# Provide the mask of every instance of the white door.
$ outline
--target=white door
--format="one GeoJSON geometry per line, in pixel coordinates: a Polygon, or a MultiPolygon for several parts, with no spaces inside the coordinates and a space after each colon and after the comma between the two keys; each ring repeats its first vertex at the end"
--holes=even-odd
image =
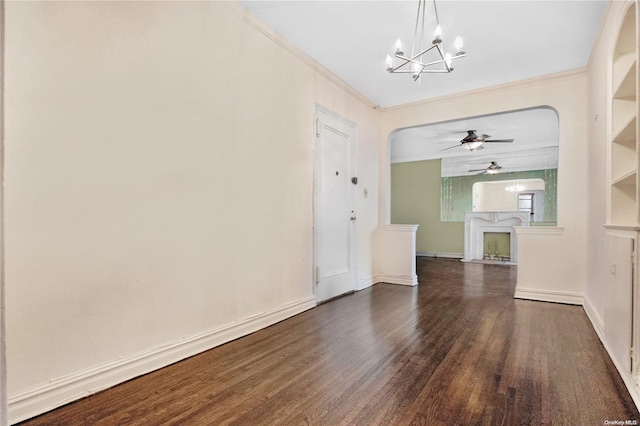
{"type": "Polygon", "coordinates": [[[356,290],[356,214],[355,207],[356,185],[353,180],[356,176],[355,171],[355,126],[318,107],[316,111],[315,181],[315,264],[316,300],[320,302],[356,290]]]}

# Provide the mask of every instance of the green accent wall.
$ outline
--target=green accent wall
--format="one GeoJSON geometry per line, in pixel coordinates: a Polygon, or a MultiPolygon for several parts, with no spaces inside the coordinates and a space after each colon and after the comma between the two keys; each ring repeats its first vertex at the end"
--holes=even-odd
{"type": "Polygon", "coordinates": [[[441,222],[441,160],[431,160],[391,164],[391,224],[419,224],[416,237],[416,251],[423,252],[453,253],[464,254],[464,222],[441,222]]]}
{"type": "MultiPolygon", "coordinates": [[[[546,182],[545,199],[545,224],[556,220],[556,191],[557,169],[510,173],[502,173],[498,176],[494,175],[484,175],[461,177],[441,178],[441,160],[429,160],[391,164],[391,224],[419,224],[416,239],[416,251],[421,252],[450,253],[464,254],[464,211],[472,211],[472,183],[479,181],[512,180],[518,179],[541,178],[546,182]],[[453,191],[455,196],[444,197],[453,204],[448,206],[453,214],[448,217],[448,221],[441,221],[442,187],[449,191],[453,191]]],[[[504,235],[492,236],[499,247],[499,255],[509,256],[508,237],[504,235]]]]}

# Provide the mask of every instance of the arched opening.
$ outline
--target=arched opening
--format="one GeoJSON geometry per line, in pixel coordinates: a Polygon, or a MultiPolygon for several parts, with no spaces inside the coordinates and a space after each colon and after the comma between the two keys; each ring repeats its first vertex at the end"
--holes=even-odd
{"type": "Polygon", "coordinates": [[[518,211],[519,193],[524,208],[526,194],[533,194],[529,199],[533,213],[531,225],[556,225],[557,215],[558,115],[554,109],[547,107],[534,108],[435,123],[396,130],[390,137],[390,203],[391,223],[400,224],[414,223],[420,225],[416,238],[416,251],[421,254],[459,257],[464,251],[464,214],[481,208],[485,211],[504,211],[506,207],[493,208],[486,204],[474,206],[474,183],[487,183],[476,187],[494,193],[500,187],[503,192],[510,192],[505,188],[518,189],[518,184],[529,191],[513,191],[504,197],[514,211],[518,211]],[[471,130],[484,141],[471,150],[462,143],[471,130]]]}

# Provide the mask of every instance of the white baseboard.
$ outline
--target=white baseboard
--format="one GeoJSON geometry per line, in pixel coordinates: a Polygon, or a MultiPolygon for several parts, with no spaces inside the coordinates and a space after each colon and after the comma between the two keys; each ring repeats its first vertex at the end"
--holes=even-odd
{"type": "Polygon", "coordinates": [[[402,285],[413,286],[417,285],[418,283],[417,275],[410,276],[402,275],[378,274],[374,276],[375,283],[385,283],[402,285]]]}
{"type": "Polygon", "coordinates": [[[284,305],[275,309],[221,326],[211,330],[188,337],[136,354],[55,379],[17,395],[9,396],[9,423],[13,424],[27,419],[139,376],[161,368],[259,330],[312,308],[316,306],[315,296],[284,305]]]}
{"type": "Polygon", "coordinates": [[[359,291],[372,286],[374,283],[374,278],[372,277],[368,277],[366,278],[360,278],[358,281],[356,291],[359,291]]]}
{"type": "Polygon", "coordinates": [[[593,327],[601,341],[605,340],[604,339],[604,322],[595,309],[592,304],[589,298],[585,296],[583,304],[583,308],[585,312],[593,327]]]}
{"type": "Polygon", "coordinates": [[[568,292],[549,290],[545,290],[525,288],[519,288],[517,287],[515,291],[514,298],[539,301],[559,303],[578,305],[583,305],[584,295],[580,293],[568,292]]]}
{"type": "Polygon", "coordinates": [[[637,409],[640,409],[640,386],[631,373],[627,369],[623,367],[624,364],[618,360],[609,346],[604,331],[604,323],[594,308],[589,299],[585,297],[583,307],[587,316],[595,330],[609,357],[618,371],[637,409]]]}
{"type": "Polygon", "coordinates": [[[621,377],[636,407],[640,409],[640,386],[631,373],[623,367],[623,363],[618,360],[610,349],[604,331],[604,322],[595,309],[589,298],[583,295],[575,293],[550,291],[542,291],[534,289],[516,289],[516,293],[514,297],[524,299],[582,305],[584,310],[596,333],[621,377]]]}
{"type": "Polygon", "coordinates": [[[461,253],[457,253],[439,252],[421,251],[417,251],[416,256],[428,257],[445,258],[461,259],[465,256],[461,253]]]}

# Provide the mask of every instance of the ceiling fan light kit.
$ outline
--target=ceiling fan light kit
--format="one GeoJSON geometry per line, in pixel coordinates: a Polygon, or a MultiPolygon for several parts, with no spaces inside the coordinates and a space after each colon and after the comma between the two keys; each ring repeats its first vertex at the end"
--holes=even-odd
{"type": "Polygon", "coordinates": [[[468,170],[469,173],[474,172],[481,172],[478,174],[497,174],[501,172],[502,168],[501,166],[496,163],[498,162],[492,161],[491,161],[490,165],[487,167],[483,169],[476,169],[468,170]]]}
{"type": "Polygon", "coordinates": [[[400,39],[396,40],[394,56],[402,61],[395,67],[391,56],[387,54],[386,61],[386,70],[390,73],[410,73],[414,81],[420,82],[420,76],[424,73],[449,73],[453,70],[452,63],[453,59],[463,58],[467,54],[462,50],[463,46],[463,42],[461,37],[456,37],[454,45],[456,50],[454,55],[444,51],[442,44],[442,30],[440,24],[435,0],[433,0],[434,13],[436,20],[436,27],[433,40],[428,43],[425,33],[425,4],[426,0],[419,0],[414,33],[414,38],[411,51],[411,56],[406,57],[400,39]],[[432,50],[434,51],[433,60],[428,60],[424,57],[432,50]]]}
{"type": "Polygon", "coordinates": [[[473,141],[471,142],[461,142],[462,147],[470,151],[474,151],[474,150],[479,148],[483,145],[484,141],[473,141]]]}
{"type": "Polygon", "coordinates": [[[488,139],[492,136],[485,134],[479,136],[476,134],[476,130],[467,130],[468,135],[461,140],[459,145],[455,145],[448,148],[443,149],[442,151],[454,148],[459,146],[470,151],[483,148],[484,143],[512,143],[515,139],[488,139]]]}

